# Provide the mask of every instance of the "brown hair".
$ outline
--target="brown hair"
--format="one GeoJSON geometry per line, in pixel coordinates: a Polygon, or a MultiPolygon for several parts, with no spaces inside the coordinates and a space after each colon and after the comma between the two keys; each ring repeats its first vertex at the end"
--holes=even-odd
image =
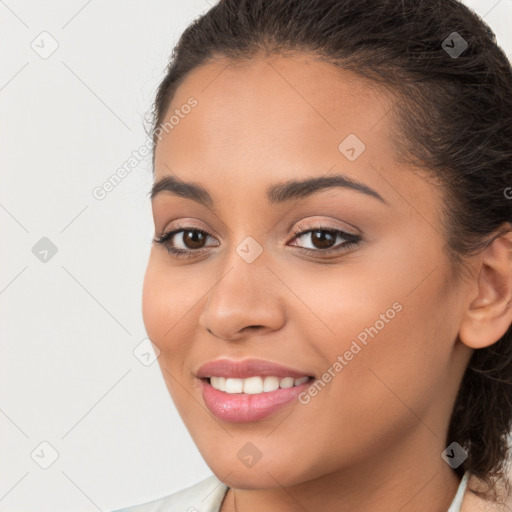
{"type": "MultiPolygon", "coordinates": [[[[506,199],[506,185],[512,186],[512,73],[510,63],[496,43],[493,32],[477,15],[455,0],[221,0],[185,30],[173,51],[165,77],[159,86],[154,104],[152,130],[154,148],[157,142],[155,130],[162,122],[177,88],[192,70],[212,59],[248,60],[261,53],[308,52],[329,63],[351,71],[392,91],[401,99],[395,112],[400,132],[400,155],[426,170],[443,186],[446,247],[457,279],[464,268],[464,256],[475,254],[507,229],[512,221],[512,200],[506,199]],[[449,52],[456,42],[467,47],[458,55],[449,52]]],[[[499,478],[509,485],[505,475],[509,451],[508,441],[512,420],[512,327],[490,347],[475,350],[463,377],[453,409],[445,446],[455,441],[467,451],[469,457],[455,470],[459,476],[468,471],[493,490],[499,478]]]]}

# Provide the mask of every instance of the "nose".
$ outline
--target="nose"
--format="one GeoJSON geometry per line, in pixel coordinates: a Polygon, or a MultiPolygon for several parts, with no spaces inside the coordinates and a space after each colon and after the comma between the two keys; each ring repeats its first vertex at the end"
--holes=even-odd
{"type": "Polygon", "coordinates": [[[214,336],[226,340],[239,340],[256,332],[262,334],[267,331],[277,330],[282,327],[285,319],[283,293],[283,287],[263,261],[248,263],[236,254],[224,268],[222,274],[210,292],[205,306],[199,317],[199,324],[208,332],[214,336]]]}

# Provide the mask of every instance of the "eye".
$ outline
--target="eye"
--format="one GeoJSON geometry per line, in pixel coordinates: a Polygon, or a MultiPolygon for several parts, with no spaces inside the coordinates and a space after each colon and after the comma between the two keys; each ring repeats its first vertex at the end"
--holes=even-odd
{"type": "Polygon", "coordinates": [[[162,235],[155,237],[154,242],[161,244],[166,248],[168,252],[174,255],[178,258],[190,258],[193,253],[203,253],[205,248],[204,244],[208,237],[212,237],[206,231],[189,226],[175,229],[167,232],[162,235]]]}
{"type": "MultiPolygon", "coordinates": [[[[306,247],[298,246],[301,252],[316,256],[320,256],[325,254],[340,253],[358,245],[361,240],[360,236],[345,231],[324,226],[311,227],[307,230],[305,225],[299,225],[293,234],[294,236],[293,240],[310,237],[312,247],[306,247]],[[342,239],[342,243],[335,244],[338,239],[342,239]]],[[[208,251],[205,245],[208,238],[213,238],[209,233],[201,229],[190,226],[186,227],[179,227],[154,238],[154,242],[163,245],[169,253],[178,258],[190,258],[208,251]]],[[[214,248],[219,244],[213,244],[214,248]]]]}
{"type": "Polygon", "coordinates": [[[302,238],[309,238],[311,242],[311,247],[300,247],[301,251],[313,255],[318,255],[335,253],[339,253],[347,250],[359,244],[361,240],[360,236],[341,230],[323,226],[312,227],[305,230],[305,225],[298,225],[294,234],[294,240],[302,238]],[[343,242],[336,244],[337,239],[345,240],[343,242]]]}

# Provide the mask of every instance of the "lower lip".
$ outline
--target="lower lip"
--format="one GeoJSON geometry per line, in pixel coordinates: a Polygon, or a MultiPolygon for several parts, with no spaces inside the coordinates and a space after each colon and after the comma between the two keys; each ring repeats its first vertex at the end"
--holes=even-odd
{"type": "Polygon", "coordinates": [[[310,386],[312,379],[300,385],[289,388],[255,394],[241,394],[243,393],[230,394],[216,389],[211,386],[207,380],[201,379],[201,385],[202,395],[207,408],[211,411],[213,415],[222,420],[230,422],[239,423],[258,421],[282,409],[295,400],[296,400],[298,395],[310,386]]]}

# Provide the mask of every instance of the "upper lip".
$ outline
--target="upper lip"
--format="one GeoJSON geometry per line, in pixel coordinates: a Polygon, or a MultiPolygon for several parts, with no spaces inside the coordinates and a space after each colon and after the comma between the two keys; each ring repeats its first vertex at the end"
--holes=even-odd
{"type": "Polygon", "coordinates": [[[246,378],[254,376],[265,376],[288,377],[299,378],[310,375],[301,371],[290,368],[271,362],[259,359],[255,359],[233,360],[222,358],[207,363],[201,366],[195,375],[199,378],[208,378],[214,376],[229,378],[246,378]]]}

